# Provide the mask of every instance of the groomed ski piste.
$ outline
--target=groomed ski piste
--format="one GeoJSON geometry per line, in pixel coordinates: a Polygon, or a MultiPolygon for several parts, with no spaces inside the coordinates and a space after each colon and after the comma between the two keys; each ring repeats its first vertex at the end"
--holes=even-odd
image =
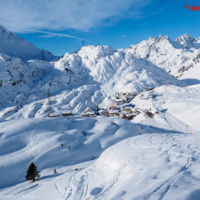
{"type": "Polygon", "coordinates": [[[154,89],[154,99],[141,99],[142,92],[133,101],[136,107],[142,111],[144,111],[150,108],[154,112],[159,110],[159,114],[155,114],[153,118],[148,117],[142,113],[136,117],[131,121],[114,117],[105,117],[87,118],[75,116],[55,118],[42,118],[7,120],[0,123],[1,136],[0,150],[1,154],[0,159],[0,172],[1,176],[0,189],[0,199],[10,199],[14,200],[29,199],[76,200],[109,199],[122,199],[126,200],[133,199],[157,199],[198,200],[200,195],[200,178],[199,165],[200,149],[199,145],[200,139],[200,130],[198,122],[200,118],[200,85],[195,85],[181,88],[177,86],[170,85],[168,86],[162,86],[154,89]],[[38,167],[41,177],[35,182],[26,182],[25,177],[27,168],[33,160],[38,167]],[[58,173],[53,173],[55,168],[58,173]]]}

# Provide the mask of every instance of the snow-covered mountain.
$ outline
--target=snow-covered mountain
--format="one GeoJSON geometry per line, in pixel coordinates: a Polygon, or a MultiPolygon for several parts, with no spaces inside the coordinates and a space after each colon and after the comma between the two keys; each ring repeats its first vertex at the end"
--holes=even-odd
{"type": "Polygon", "coordinates": [[[189,34],[185,34],[181,36],[176,39],[176,41],[180,43],[182,45],[187,49],[200,49],[200,38],[196,38],[196,39],[189,35],[189,34]]]}
{"type": "Polygon", "coordinates": [[[60,57],[52,55],[51,52],[47,52],[49,51],[39,49],[35,46],[26,40],[10,32],[6,29],[0,25],[0,53],[1,53],[14,57],[18,57],[25,61],[35,59],[42,60],[44,56],[44,60],[49,61],[56,60],[60,57]]]}
{"type": "Polygon", "coordinates": [[[49,89],[51,94],[52,106],[55,111],[62,110],[69,110],[76,113],[83,111],[87,106],[95,107],[99,105],[106,108],[111,100],[118,92],[140,92],[149,87],[156,87],[167,83],[182,86],[187,85],[180,81],[160,68],[145,60],[137,58],[129,52],[125,53],[106,46],[89,46],[83,47],[75,53],[67,53],[59,61],[51,63],[37,60],[24,63],[18,58],[14,58],[1,54],[0,59],[0,67],[1,71],[0,84],[1,82],[0,93],[4,95],[1,99],[1,107],[3,108],[0,112],[0,117],[4,119],[14,114],[13,118],[41,117],[45,116],[46,109],[45,104],[48,92],[49,89]]]}
{"type": "Polygon", "coordinates": [[[171,40],[168,36],[164,36],[160,35],[156,39],[152,37],[148,39],[143,41],[136,45],[131,45],[128,49],[122,50],[125,52],[129,52],[138,57],[144,58],[150,61],[157,66],[158,66],[175,76],[180,77],[184,74],[189,70],[193,68],[199,68],[198,60],[200,53],[200,39],[198,38],[194,38],[187,34],[186,34],[179,37],[174,41],[171,40]]]}

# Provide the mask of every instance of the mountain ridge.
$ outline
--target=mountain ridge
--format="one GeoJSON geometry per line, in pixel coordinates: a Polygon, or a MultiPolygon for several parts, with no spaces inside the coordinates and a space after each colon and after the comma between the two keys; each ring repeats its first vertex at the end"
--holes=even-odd
{"type": "Polygon", "coordinates": [[[34,45],[26,40],[18,36],[13,33],[9,32],[7,29],[0,25],[0,53],[1,53],[14,57],[18,57],[22,59],[24,61],[32,60],[33,59],[37,59],[42,60],[44,56],[44,60],[49,61],[56,60],[60,57],[56,56],[54,56],[51,52],[44,50],[42,50],[38,48],[34,45]]]}
{"type": "Polygon", "coordinates": [[[121,51],[126,51],[131,53],[137,57],[145,58],[146,59],[150,61],[154,64],[160,67],[166,71],[177,77],[181,77],[183,74],[184,70],[193,67],[197,68],[198,67],[197,63],[194,62],[195,57],[199,56],[200,50],[200,42],[199,38],[194,38],[188,34],[184,34],[176,39],[175,41],[172,40],[167,36],[158,35],[157,39],[151,37],[146,40],[144,40],[138,44],[134,45],[130,45],[130,47],[121,51]]]}

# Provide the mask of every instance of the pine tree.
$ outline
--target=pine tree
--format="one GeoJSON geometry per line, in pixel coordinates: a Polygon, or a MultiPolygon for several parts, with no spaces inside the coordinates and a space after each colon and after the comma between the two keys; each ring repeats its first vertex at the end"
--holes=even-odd
{"type": "Polygon", "coordinates": [[[25,177],[26,177],[26,180],[33,180],[31,181],[35,182],[36,177],[40,177],[39,172],[38,170],[37,172],[37,167],[34,163],[33,161],[29,166],[28,171],[27,169],[27,173],[25,177]]]}

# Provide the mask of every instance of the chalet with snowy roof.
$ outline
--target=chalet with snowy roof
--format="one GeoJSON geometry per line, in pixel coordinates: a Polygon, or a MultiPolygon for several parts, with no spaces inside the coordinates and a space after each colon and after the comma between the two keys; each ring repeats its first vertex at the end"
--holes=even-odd
{"type": "Polygon", "coordinates": [[[91,111],[93,112],[87,112],[88,116],[91,117],[96,117],[96,115],[95,111],[91,111]]]}
{"type": "Polygon", "coordinates": [[[126,115],[126,119],[131,120],[133,119],[134,115],[131,113],[127,113],[126,115]]]}
{"type": "Polygon", "coordinates": [[[108,116],[109,112],[108,111],[104,109],[100,109],[99,112],[100,115],[104,116],[108,116]]]}
{"type": "Polygon", "coordinates": [[[137,114],[130,113],[123,111],[124,112],[120,112],[119,115],[120,118],[129,120],[133,119],[136,115],[137,114]]]}
{"type": "Polygon", "coordinates": [[[129,113],[132,112],[133,107],[129,106],[125,106],[127,107],[124,107],[124,111],[129,112],[129,113]]]}
{"type": "Polygon", "coordinates": [[[84,117],[96,117],[96,112],[94,111],[89,107],[87,107],[84,112],[79,114],[79,116],[84,117]]]}
{"type": "Polygon", "coordinates": [[[87,113],[80,113],[79,116],[84,117],[89,117],[89,114],[87,113]]]}
{"type": "Polygon", "coordinates": [[[137,94],[132,92],[131,93],[125,92],[127,93],[118,93],[116,97],[116,101],[120,104],[130,102],[136,95],[137,97],[137,94]]]}
{"type": "Polygon", "coordinates": [[[49,116],[53,118],[56,117],[60,117],[60,113],[49,113],[49,116]]]}
{"type": "Polygon", "coordinates": [[[118,104],[115,102],[111,102],[107,108],[109,110],[116,109],[116,108],[118,104]]]}
{"type": "Polygon", "coordinates": [[[124,95],[126,96],[123,96],[123,101],[126,102],[129,100],[129,99],[128,95],[124,95]]]}
{"type": "Polygon", "coordinates": [[[109,110],[109,117],[112,117],[119,116],[119,110],[109,110]]]}
{"type": "Polygon", "coordinates": [[[84,113],[93,112],[93,110],[89,107],[87,107],[84,112],[84,113]]]}
{"type": "Polygon", "coordinates": [[[126,119],[126,114],[122,112],[120,112],[119,115],[120,118],[125,119],[126,119]]]}
{"type": "Polygon", "coordinates": [[[116,99],[116,101],[120,104],[124,103],[124,99],[121,97],[117,96],[116,99]]]}
{"type": "Polygon", "coordinates": [[[67,117],[72,115],[72,112],[68,111],[62,111],[62,113],[63,117],[67,117]]]}
{"type": "Polygon", "coordinates": [[[121,111],[125,111],[126,110],[126,111],[129,110],[130,111],[134,109],[135,105],[130,103],[125,103],[121,105],[118,105],[116,108],[116,109],[121,111]],[[125,108],[126,108],[127,109],[125,109],[125,108]]]}

